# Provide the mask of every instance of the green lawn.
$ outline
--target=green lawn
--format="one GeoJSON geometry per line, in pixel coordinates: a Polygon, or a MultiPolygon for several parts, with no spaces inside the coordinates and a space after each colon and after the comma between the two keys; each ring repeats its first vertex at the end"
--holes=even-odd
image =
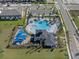
{"type": "Polygon", "coordinates": [[[4,50],[4,52],[2,53],[0,53],[0,59],[68,59],[66,48],[60,49],[54,49],[54,51],[52,52],[48,51],[48,49],[43,49],[38,53],[39,52],[34,52],[31,54],[26,54],[26,53],[28,49],[6,49],[5,46],[7,45],[8,39],[9,41],[11,31],[13,27],[19,24],[23,24],[23,22],[21,21],[0,21],[0,48],[4,50]],[[60,51],[60,50],[65,50],[61,52],[60,51]]]}
{"type": "Polygon", "coordinates": [[[2,59],[67,59],[67,56],[64,55],[66,55],[65,51],[61,52],[60,51],[59,49],[56,49],[52,52],[46,50],[48,49],[44,49],[42,50],[38,53],[39,52],[34,52],[31,54],[28,53],[27,55],[26,52],[28,49],[6,49],[4,53],[4,55],[2,59]]]}
{"type": "Polygon", "coordinates": [[[74,21],[77,27],[79,28],[79,19],[76,17],[74,17],[74,21]]]}

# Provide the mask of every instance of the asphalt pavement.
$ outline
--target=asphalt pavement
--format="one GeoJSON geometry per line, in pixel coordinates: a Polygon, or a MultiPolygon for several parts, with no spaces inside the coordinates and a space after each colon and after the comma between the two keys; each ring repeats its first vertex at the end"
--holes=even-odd
{"type": "Polygon", "coordinates": [[[76,41],[78,40],[74,39],[74,35],[75,37],[79,37],[78,36],[76,32],[76,30],[73,24],[72,25],[71,19],[68,14],[66,9],[65,9],[64,5],[61,0],[56,0],[57,3],[56,4],[58,5],[62,16],[65,24],[68,32],[69,32],[69,36],[71,40],[69,43],[70,52],[72,59],[79,59],[79,54],[78,56],[79,51],[77,46],[76,45],[76,41]]]}
{"type": "Polygon", "coordinates": [[[65,4],[66,7],[70,10],[79,10],[79,4],[65,4]]]}

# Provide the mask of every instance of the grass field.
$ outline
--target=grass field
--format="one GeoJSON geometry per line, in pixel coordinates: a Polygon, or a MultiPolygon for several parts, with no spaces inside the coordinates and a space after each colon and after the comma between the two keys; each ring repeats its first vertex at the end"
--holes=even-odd
{"type": "Polygon", "coordinates": [[[48,49],[43,49],[39,52],[34,52],[31,54],[26,54],[26,52],[30,49],[6,49],[5,47],[7,44],[10,37],[10,34],[13,27],[19,24],[23,24],[22,21],[0,21],[0,48],[5,52],[1,53],[0,54],[0,59],[68,59],[66,48],[67,47],[65,47],[61,49],[54,49],[54,51],[50,52],[50,50],[48,49]],[[61,52],[61,50],[62,50],[62,51],[61,52]]]}
{"type": "Polygon", "coordinates": [[[3,58],[1,59],[67,59],[67,56],[64,55],[66,55],[65,50],[62,52],[61,53],[59,49],[56,49],[52,52],[48,51],[48,49],[44,49],[42,50],[38,53],[39,52],[34,52],[31,54],[28,53],[27,55],[26,52],[28,49],[6,49],[6,50],[3,55],[3,58]]]}

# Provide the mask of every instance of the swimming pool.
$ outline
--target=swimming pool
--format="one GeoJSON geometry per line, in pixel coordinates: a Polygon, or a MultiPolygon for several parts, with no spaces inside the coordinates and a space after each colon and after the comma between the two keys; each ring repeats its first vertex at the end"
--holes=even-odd
{"type": "Polygon", "coordinates": [[[35,21],[34,19],[32,22],[31,20],[27,26],[26,25],[26,29],[30,34],[30,32],[34,34],[36,33],[36,30],[45,30],[49,32],[56,33],[58,29],[57,24],[54,23],[52,26],[52,23],[51,25],[49,21],[45,20],[37,20],[35,21]]]}
{"type": "Polygon", "coordinates": [[[21,44],[25,39],[26,41],[26,39],[28,35],[29,34],[25,32],[23,28],[24,27],[19,27],[17,32],[13,40],[13,44],[20,45],[21,45],[21,44]]]}

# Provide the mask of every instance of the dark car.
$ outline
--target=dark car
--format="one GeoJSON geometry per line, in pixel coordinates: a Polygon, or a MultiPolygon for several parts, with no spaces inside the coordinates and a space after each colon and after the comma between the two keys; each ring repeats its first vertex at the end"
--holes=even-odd
{"type": "Polygon", "coordinates": [[[76,53],[75,56],[79,56],[79,53],[76,53]]]}

